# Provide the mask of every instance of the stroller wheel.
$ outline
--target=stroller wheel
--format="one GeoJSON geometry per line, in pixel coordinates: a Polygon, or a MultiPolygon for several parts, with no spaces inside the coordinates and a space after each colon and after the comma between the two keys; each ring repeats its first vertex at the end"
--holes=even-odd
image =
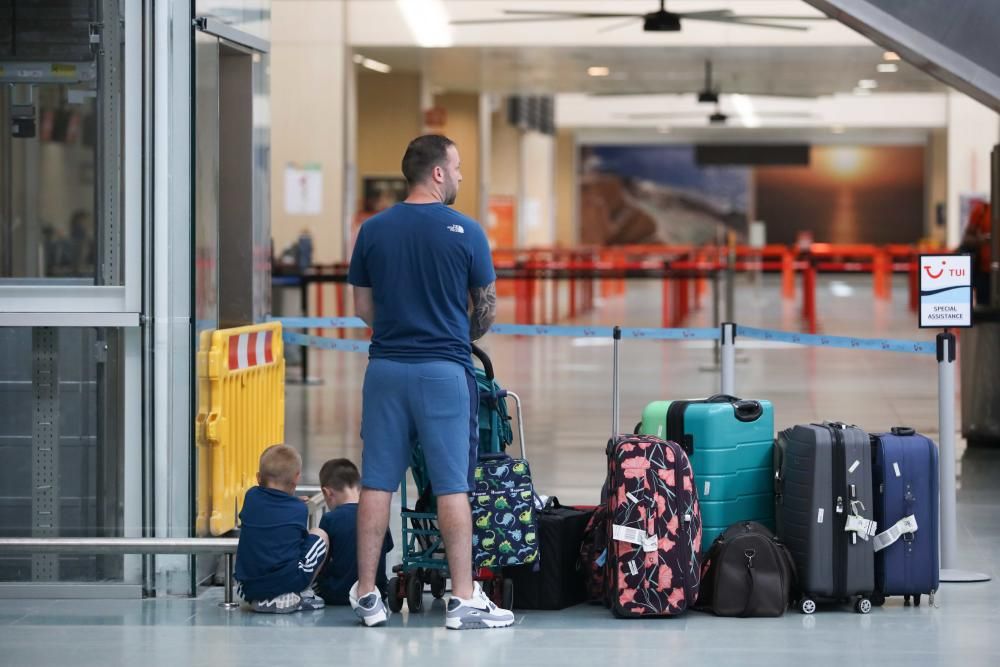
{"type": "Polygon", "coordinates": [[[406,597],[408,608],[411,613],[417,613],[422,610],[423,594],[423,581],[417,572],[413,572],[407,578],[406,593],[406,597]]]}
{"type": "Polygon", "coordinates": [[[432,595],[435,599],[439,599],[443,597],[446,589],[446,579],[439,570],[433,570],[429,575],[429,582],[432,595]]]}
{"type": "Polygon", "coordinates": [[[387,604],[391,612],[395,613],[399,613],[402,608],[404,596],[400,586],[400,578],[394,575],[388,582],[388,587],[387,604]]]}

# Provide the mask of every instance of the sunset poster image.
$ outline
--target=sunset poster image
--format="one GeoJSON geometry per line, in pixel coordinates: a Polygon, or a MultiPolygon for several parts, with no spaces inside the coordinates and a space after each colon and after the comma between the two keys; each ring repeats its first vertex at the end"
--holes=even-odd
{"type": "Polygon", "coordinates": [[[835,145],[810,147],[808,164],[780,166],[698,165],[693,145],[582,146],[579,199],[581,243],[603,245],[644,244],[702,244],[714,241],[723,232],[733,230],[744,241],[749,220],[760,220],[766,224],[768,243],[793,244],[800,231],[810,232],[814,241],[832,243],[913,243],[921,237],[924,227],[924,187],[925,159],[923,146],[867,146],[835,145]]]}

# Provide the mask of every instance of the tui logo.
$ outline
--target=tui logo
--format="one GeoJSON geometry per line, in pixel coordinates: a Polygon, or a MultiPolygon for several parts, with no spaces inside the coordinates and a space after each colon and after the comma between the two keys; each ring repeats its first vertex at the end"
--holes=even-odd
{"type": "MultiPolygon", "coordinates": [[[[925,265],[923,268],[929,277],[933,280],[940,278],[944,273],[944,269],[940,269],[936,274],[932,271],[931,266],[925,265]]],[[[947,263],[944,261],[942,261],[942,265],[945,265],[947,263]]]]}

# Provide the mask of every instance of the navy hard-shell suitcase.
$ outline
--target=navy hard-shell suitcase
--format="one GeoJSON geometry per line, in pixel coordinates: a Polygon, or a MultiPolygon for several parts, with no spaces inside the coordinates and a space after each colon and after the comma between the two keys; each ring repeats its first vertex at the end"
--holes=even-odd
{"type": "Polygon", "coordinates": [[[887,596],[903,595],[907,605],[912,595],[915,604],[919,605],[921,595],[928,594],[933,605],[933,597],[939,586],[939,532],[938,515],[939,491],[938,448],[933,441],[910,428],[896,427],[890,433],[872,434],[875,512],[879,533],[875,538],[876,591],[872,597],[873,604],[881,604],[887,596]]]}

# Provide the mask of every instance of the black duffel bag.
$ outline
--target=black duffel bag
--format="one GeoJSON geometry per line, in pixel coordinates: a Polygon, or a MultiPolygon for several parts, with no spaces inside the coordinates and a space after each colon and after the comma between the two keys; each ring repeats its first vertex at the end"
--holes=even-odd
{"type": "Polygon", "coordinates": [[[715,540],[703,562],[701,587],[696,609],[728,617],[777,617],[783,615],[795,595],[797,583],[797,575],[793,559],[787,548],[767,527],[755,522],[742,522],[733,525],[715,540]]]}
{"type": "Polygon", "coordinates": [[[559,610],[585,602],[587,597],[584,573],[580,563],[580,550],[583,534],[593,510],[561,506],[556,498],[550,498],[543,509],[536,513],[540,559],[538,568],[519,566],[504,568],[504,577],[513,580],[513,608],[520,610],[559,610]]]}

